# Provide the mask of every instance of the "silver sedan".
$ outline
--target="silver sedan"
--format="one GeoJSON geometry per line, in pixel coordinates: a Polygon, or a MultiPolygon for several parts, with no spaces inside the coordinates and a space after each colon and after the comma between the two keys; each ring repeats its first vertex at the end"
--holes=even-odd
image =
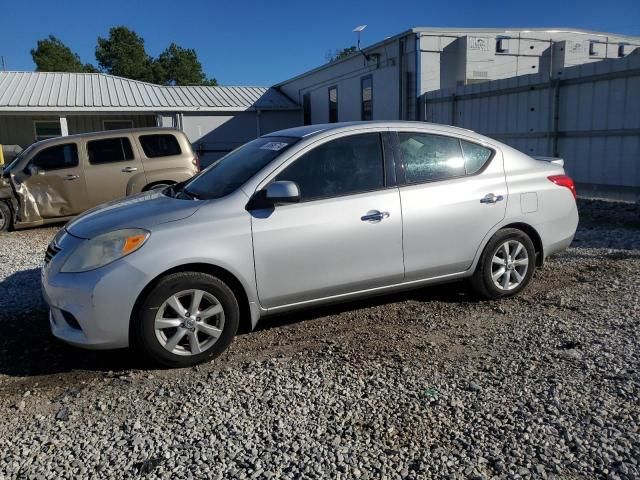
{"type": "Polygon", "coordinates": [[[104,205],[77,217],[62,229],[48,248],[42,274],[43,293],[50,307],[50,325],[55,336],[74,345],[98,350],[133,346],[165,366],[187,366],[214,358],[228,347],[240,326],[252,328],[263,318],[280,312],[467,278],[482,296],[495,299],[517,295],[531,280],[535,270],[548,256],[569,247],[578,223],[574,183],[565,173],[561,162],[537,160],[494,140],[459,128],[412,122],[359,122],[355,123],[307,126],[272,133],[245,144],[187,182],[104,205]]]}

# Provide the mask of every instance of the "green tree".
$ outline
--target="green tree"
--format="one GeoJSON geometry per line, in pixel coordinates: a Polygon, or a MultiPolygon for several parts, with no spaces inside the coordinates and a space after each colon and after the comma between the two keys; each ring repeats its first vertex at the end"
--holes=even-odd
{"type": "Polygon", "coordinates": [[[358,52],[356,46],[349,46],[351,47],[344,48],[340,50],[336,50],[333,52],[329,52],[326,56],[327,61],[332,62],[346,58],[358,52]]]}
{"type": "Polygon", "coordinates": [[[162,52],[154,64],[154,69],[156,80],[160,83],[168,85],[208,85],[213,86],[217,85],[216,79],[207,79],[195,50],[183,48],[172,42],[169,47],[162,52]]]}
{"type": "Polygon", "coordinates": [[[36,41],[38,46],[30,51],[34,62],[36,65],[36,71],[45,72],[82,72],[95,71],[95,67],[89,64],[83,65],[78,55],[76,54],[57,37],[50,35],[48,38],[36,41]]]}
{"type": "Polygon", "coordinates": [[[97,37],[96,58],[101,69],[110,74],[136,80],[151,82],[155,81],[153,62],[152,58],[146,52],[143,39],[133,31],[123,26],[118,26],[110,29],[108,38],[97,37]]]}

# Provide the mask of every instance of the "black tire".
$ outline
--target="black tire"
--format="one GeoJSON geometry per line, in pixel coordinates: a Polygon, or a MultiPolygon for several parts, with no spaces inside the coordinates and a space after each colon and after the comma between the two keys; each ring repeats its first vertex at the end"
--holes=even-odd
{"type": "Polygon", "coordinates": [[[477,266],[474,274],[471,279],[471,283],[476,292],[482,296],[491,299],[497,299],[515,296],[527,286],[533,276],[536,265],[535,248],[533,243],[527,234],[520,230],[512,228],[507,228],[499,231],[494,235],[485,247],[477,266]],[[492,275],[492,271],[493,259],[505,243],[511,241],[516,241],[522,244],[527,253],[527,269],[518,285],[507,290],[498,287],[494,282],[492,275]]]}
{"type": "Polygon", "coordinates": [[[11,209],[7,203],[3,201],[0,201],[0,232],[5,232],[11,230],[13,223],[13,218],[11,209]]]}
{"type": "Polygon", "coordinates": [[[233,292],[223,281],[211,275],[197,272],[180,272],[163,277],[145,298],[132,321],[131,338],[132,346],[143,353],[155,363],[166,367],[179,368],[191,366],[212,360],[221,354],[232,342],[238,329],[240,312],[237,300],[233,292]],[[155,325],[156,315],[166,300],[179,292],[187,291],[195,288],[214,296],[223,310],[224,322],[221,334],[209,348],[198,354],[180,355],[167,350],[160,342],[156,335],[155,325]]]}

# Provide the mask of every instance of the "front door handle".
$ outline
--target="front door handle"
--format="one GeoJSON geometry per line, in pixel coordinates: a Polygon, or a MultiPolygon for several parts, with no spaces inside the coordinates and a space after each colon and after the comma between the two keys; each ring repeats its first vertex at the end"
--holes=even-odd
{"type": "Polygon", "coordinates": [[[79,175],[71,174],[67,175],[66,174],[65,180],[75,180],[80,178],[79,175]]]}
{"type": "Polygon", "coordinates": [[[480,203],[489,204],[493,204],[499,201],[502,201],[504,197],[501,195],[494,195],[493,193],[489,193],[491,194],[488,194],[480,200],[480,203]]]}
{"type": "Polygon", "coordinates": [[[137,167],[126,167],[121,170],[121,171],[125,173],[129,173],[134,172],[138,170],[137,167]]]}
{"type": "Polygon", "coordinates": [[[362,221],[366,221],[374,223],[376,223],[384,219],[385,218],[387,218],[391,215],[387,212],[381,212],[377,210],[370,210],[363,216],[361,218],[362,221]]]}

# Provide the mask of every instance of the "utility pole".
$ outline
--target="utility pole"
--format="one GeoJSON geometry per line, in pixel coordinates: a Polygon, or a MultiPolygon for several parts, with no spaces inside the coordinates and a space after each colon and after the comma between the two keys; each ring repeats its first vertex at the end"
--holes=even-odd
{"type": "Polygon", "coordinates": [[[5,57],[4,56],[0,56],[0,71],[5,71],[6,69],[5,57]]]}

